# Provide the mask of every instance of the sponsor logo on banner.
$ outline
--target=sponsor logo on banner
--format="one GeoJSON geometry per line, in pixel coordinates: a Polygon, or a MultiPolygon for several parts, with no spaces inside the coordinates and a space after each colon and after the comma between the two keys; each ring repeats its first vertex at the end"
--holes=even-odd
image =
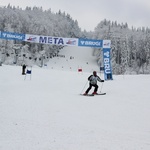
{"type": "Polygon", "coordinates": [[[102,40],[98,40],[88,39],[79,39],[78,46],[92,47],[102,47],[102,40]]]}
{"type": "Polygon", "coordinates": [[[110,74],[111,73],[110,60],[110,56],[109,51],[108,51],[104,53],[104,64],[105,72],[106,74],[110,74]]]}
{"type": "Polygon", "coordinates": [[[65,44],[66,45],[73,46],[77,46],[78,42],[78,39],[76,39],[64,38],[65,44]]]}
{"type": "Polygon", "coordinates": [[[45,44],[49,44],[60,45],[64,45],[64,42],[63,38],[57,37],[43,36],[39,36],[39,43],[45,44]]]}
{"type": "Polygon", "coordinates": [[[37,38],[36,37],[32,37],[32,36],[28,38],[27,41],[35,42],[37,38]]]}
{"type": "Polygon", "coordinates": [[[32,42],[37,42],[38,41],[38,37],[35,35],[30,35],[26,34],[26,36],[25,41],[32,42]]]}
{"type": "Polygon", "coordinates": [[[5,39],[14,40],[22,40],[22,42],[25,38],[25,34],[21,34],[8,32],[1,32],[1,38],[5,39]]]}
{"type": "Polygon", "coordinates": [[[109,40],[103,40],[103,48],[110,48],[111,46],[111,41],[109,40]]]}
{"type": "Polygon", "coordinates": [[[106,78],[107,74],[112,74],[111,66],[110,57],[110,49],[108,48],[104,48],[103,51],[103,58],[104,68],[104,72],[106,79],[107,77],[106,78]]]}

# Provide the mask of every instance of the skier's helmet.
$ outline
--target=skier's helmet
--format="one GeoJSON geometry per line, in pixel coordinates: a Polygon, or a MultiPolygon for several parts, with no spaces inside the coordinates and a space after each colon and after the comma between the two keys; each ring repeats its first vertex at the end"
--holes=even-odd
{"type": "Polygon", "coordinates": [[[97,72],[95,71],[93,71],[93,75],[96,76],[97,74],[97,72]]]}

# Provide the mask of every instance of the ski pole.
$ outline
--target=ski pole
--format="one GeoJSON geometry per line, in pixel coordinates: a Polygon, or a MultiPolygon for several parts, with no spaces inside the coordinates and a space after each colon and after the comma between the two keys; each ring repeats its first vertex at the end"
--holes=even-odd
{"type": "Polygon", "coordinates": [[[86,86],[88,82],[89,81],[87,81],[84,86],[80,94],[82,94],[82,93],[86,86]]]}
{"type": "Polygon", "coordinates": [[[100,90],[100,94],[102,92],[103,84],[105,82],[102,82],[101,89],[100,90]]]}

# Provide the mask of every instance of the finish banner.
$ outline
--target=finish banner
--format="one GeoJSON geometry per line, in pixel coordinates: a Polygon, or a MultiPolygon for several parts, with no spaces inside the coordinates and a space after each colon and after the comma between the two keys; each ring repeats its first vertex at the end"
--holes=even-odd
{"type": "Polygon", "coordinates": [[[17,40],[29,42],[35,43],[46,44],[57,45],[72,46],[78,46],[78,39],[76,38],[67,38],[59,37],[45,36],[39,35],[23,34],[10,32],[0,31],[0,37],[1,39],[10,40],[17,40]]]}
{"type": "Polygon", "coordinates": [[[75,46],[90,47],[103,48],[103,60],[104,76],[105,80],[113,79],[112,78],[112,73],[111,62],[110,55],[111,41],[109,40],[102,40],[86,39],[68,38],[58,37],[48,36],[38,35],[26,34],[14,33],[10,32],[0,31],[0,38],[8,40],[17,40],[29,42],[43,44],[58,45],[71,46],[75,46]]]}

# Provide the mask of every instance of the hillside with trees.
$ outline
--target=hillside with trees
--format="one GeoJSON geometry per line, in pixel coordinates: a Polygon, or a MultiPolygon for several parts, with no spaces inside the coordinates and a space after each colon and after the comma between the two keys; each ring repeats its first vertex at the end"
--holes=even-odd
{"type": "MultiPolygon", "coordinates": [[[[86,30],[82,31],[78,24],[78,20],[73,20],[71,16],[60,10],[56,13],[52,13],[51,9],[47,10],[43,10],[42,7],[28,7],[24,10],[18,7],[17,8],[10,5],[6,7],[0,7],[0,31],[4,31],[29,34],[38,35],[52,36],[57,37],[78,38],[99,39],[107,39],[111,40],[111,54],[113,73],[116,74],[132,73],[141,74],[150,74],[150,29],[144,27],[140,28],[136,28],[132,27],[132,29],[129,28],[127,23],[123,24],[124,23],[120,24],[115,21],[113,22],[105,19],[98,24],[95,28],[95,32],[87,32],[86,30]]],[[[58,56],[59,52],[64,46],[52,45],[47,45],[34,43],[30,43],[18,41],[14,41],[4,40],[0,39],[0,61],[5,64],[14,64],[21,65],[25,62],[36,65],[41,66],[43,60],[48,62],[52,57],[58,56]]],[[[101,65],[102,57],[102,49],[93,49],[93,55],[95,55],[95,59],[97,59],[98,65],[101,65]]]]}
{"type": "Polygon", "coordinates": [[[99,23],[95,29],[95,30],[93,38],[98,39],[107,39],[111,40],[111,52],[113,72],[116,74],[130,73],[145,74],[150,73],[150,29],[148,28],[144,28],[144,27],[136,29],[136,28],[129,29],[127,23],[123,24],[117,24],[117,22],[112,22],[108,21],[105,19],[99,23]]]}

